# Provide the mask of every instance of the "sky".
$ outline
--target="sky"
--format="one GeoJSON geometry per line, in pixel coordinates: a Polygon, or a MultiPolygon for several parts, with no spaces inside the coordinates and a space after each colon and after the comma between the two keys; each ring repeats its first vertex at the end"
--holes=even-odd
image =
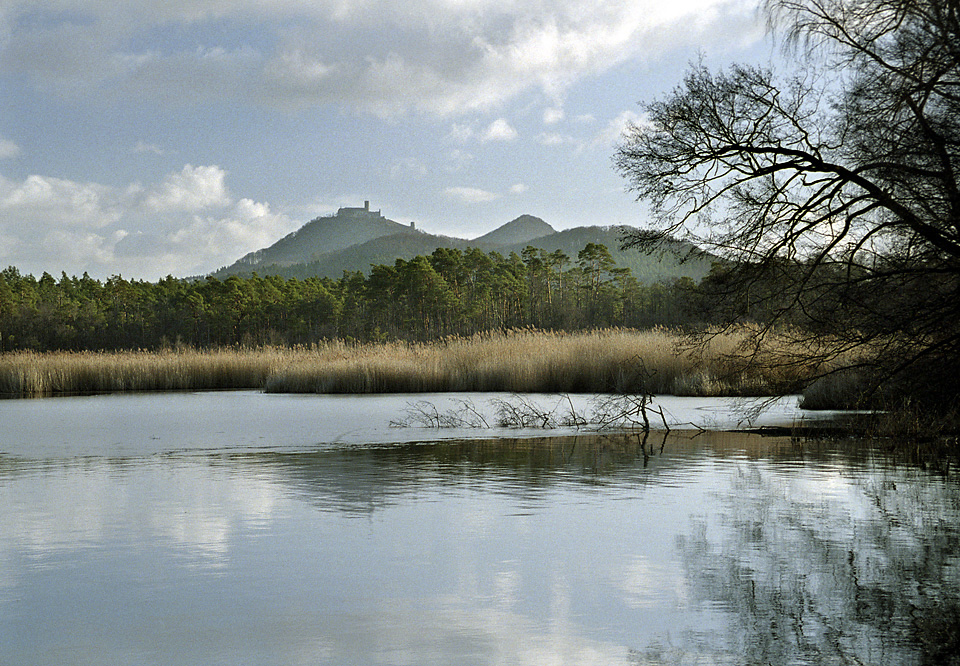
{"type": "Polygon", "coordinates": [[[311,220],[368,201],[387,218],[433,233],[470,239],[524,214],[537,215],[557,229],[586,225],[644,225],[647,215],[611,162],[623,126],[642,122],[642,102],[657,100],[677,85],[691,62],[701,58],[717,69],[733,61],[766,64],[774,51],[755,0],[136,0],[0,0],[0,267],[16,266],[22,273],[156,279],[202,275],[272,243],[311,220]]]}

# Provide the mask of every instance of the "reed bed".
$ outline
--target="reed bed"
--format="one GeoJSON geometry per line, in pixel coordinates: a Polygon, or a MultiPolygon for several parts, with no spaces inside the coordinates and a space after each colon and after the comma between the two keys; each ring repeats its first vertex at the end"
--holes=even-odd
{"type": "Polygon", "coordinates": [[[184,352],[54,353],[17,352],[0,356],[0,394],[7,396],[34,397],[42,396],[134,391],[203,390],[261,388],[272,371],[281,365],[279,358],[282,354],[272,350],[251,351],[226,350],[211,352],[184,352]]]}
{"type": "MultiPolygon", "coordinates": [[[[0,395],[22,397],[128,391],[256,389],[279,393],[352,393],[474,391],[601,393],[614,392],[715,396],[720,395],[771,395],[801,380],[799,367],[748,361],[744,346],[749,330],[730,331],[712,337],[701,347],[693,347],[682,333],[664,328],[643,331],[614,329],[580,333],[560,333],[526,330],[484,334],[423,344],[401,342],[357,345],[334,341],[299,349],[270,348],[187,351],[100,353],[38,353],[22,352],[0,355],[0,395]]],[[[770,340],[770,348],[748,356],[754,361],[784,353],[785,340],[770,340]]]]}

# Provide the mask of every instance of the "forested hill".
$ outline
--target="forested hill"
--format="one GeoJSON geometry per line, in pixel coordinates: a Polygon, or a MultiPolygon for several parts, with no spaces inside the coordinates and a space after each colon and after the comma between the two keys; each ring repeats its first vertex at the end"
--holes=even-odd
{"type": "Polygon", "coordinates": [[[392,263],[398,258],[406,259],[428,254],[440,247],[465,249],[472,246],[491,251],[507,243],[520,243],[554,232],[552,227],[539,218],[524,214],[475,241],[428,234],[417,230],[414,223],[404,225],[384,217],[379,210],[370,210],[369,201],[361,208],[340,208],[335,215],[317,218],[270,246],[250,253],[233,264],[213,273],[213,277],[224,278],[230,275],[250,275],[254,272],[263,275],[281,275],[291,277],[339,277],[345,271],[368,271],[373,264],[392,263]]]}
{"type": "Polygon", "coordinates": [[[220,271],[225,274],[234,274],[260,265],[289,265],[310,261],[318,256],[343,250],[351,246],[381,237],[399,234],[415,235],[416,231],[413,227],[403,225],[382,216],[379,211],[370,211],[368,202],[364,208],[341,208],[336,215],[317,218],[268,247],[248,254],[229,267],[220,271]]]}
{"type": "Polygon", "coordinates": [[[497,247],[515,244],[527,244],[533,239],[556,233],[555,229],[541,219],[530,215],[521,215],[521,216],[484,235],[473,240],[477,247],[497,247]]]}
{"type": "Polygon", "coordinates": [[[651,284],[686,277],[698,282],[709,273],[716,257],[698,250],[691,244],[678,241],[666,242],[662,248],[652,253],[644,253],[634,249],[620,250],[621,238],[627,227],[619,226],[606,227],[588,226],[560,231],[522,243],[517,243],[499,248],[500,253],[516,252],[520,254],[525,247],[530,246],[550,252],[560,251],[572,258],[577,257],[579,251],[589,244],[604,245],[618,266],[630,269],[633,276],[642,283],[651,284]]]}
{"type": "Polygon", "coordinates": [[[346,272],[369,272],[372,266],[391,265],[398,259],[406,260],[428,255],[438,248],[466,250],[474,247],[485,252],[495,251],[507,256],[512,252],[519,254],[528,246],[552,252],[559,251],[572,258],[589,243],[606,246],[618,266],[629,269],[640,282],[648,284],[684,277],[699,281],[708,273],[714,257],[691,254],[692,246],[675,243],[654,254],[643,254],[635,250],[620,251],[619,246],[624,227],[579,227],[558,232],[542,219],[529,215],[523,215],[482,236],[472,240],[429,234],[384,218],[378,211],[370,211],[366,208],[341,209],[335,216],[316,219],[269,247],[250,254],[232,265],[214,272],[212,276],[223,279],[231,275],[248,277],[254,274],[303,279],[314,277],[338,278],[346,272]]]}

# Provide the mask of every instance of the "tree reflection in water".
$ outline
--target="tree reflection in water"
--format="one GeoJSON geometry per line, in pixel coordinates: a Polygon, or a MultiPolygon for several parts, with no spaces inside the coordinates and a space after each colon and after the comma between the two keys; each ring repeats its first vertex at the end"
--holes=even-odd
{"type": "Polygon", "coordinates": [[[848,462],[838,465],[823,464],[816,475],[801,478],[771,464],[744,465],[727,491],[716,494],[717,505],[709,508],[677,543],[693,595],[702,603],[717,604],[731,614],[730,649],[748,664],[956,664],[960,663],[960,493],[957,483],[940,479],[915,468],[878,465],[851,475],[848,462]]]}
{"type": "Polygon", "coordinates": [[[720,431],[558,437],[313,446],[304,448],[193,448],[148,455],[112,456],[108,446],[83,445],[97,456],[31,457],[34,443],[0,457],[0,589],[0,663],[136,663],[133,653],[169,663],[236,663],[238,654],[261,663],[694,664],[956,664],[960,576],[960,484],[916,466],[893,465],[867,444],[851,451],[796,449],[789,439],[720,431]]]}
{"type": "Polygon", "coordinates": [[[805,452],[735,439],[727,445],[719,434],[697,437],[652,433],[640,435],[429,443],[278,457],[273,463],[291,484],[322,506],[363,513],[388,506],[433,479],[448,487],[482,480],[507,487],[516,495],[536,495],[562,483],[643,486],[675,480],[669,471],[683,472],[703,457],[702,445],[726,462],[743,456],[735,474],[724,474],[709,506],[693,508],[691,525],[675,542],[692,602],[728,617],[725,635],[683,636],[680,644],[652,644],[630,652],[632,663],[683,663],[694,655],[728,663],[761,664],[960,664],[960,485],[916,466],[892,463],[875,450],[840,453],[833,451],[805,452]]]}

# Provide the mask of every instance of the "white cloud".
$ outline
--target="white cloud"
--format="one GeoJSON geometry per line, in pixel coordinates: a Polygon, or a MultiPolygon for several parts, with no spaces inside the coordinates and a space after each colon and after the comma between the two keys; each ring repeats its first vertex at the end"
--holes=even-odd
{"type": "Polygon", "coordinates": [[[100,265],[110,260],[109,244],[120,239],[110,228],[122,219],[124,206],[131,204],[127,191],[91,183],[82,183],[36,175],[32,175],[17,183],[0,177],[0,264],[16,266],[28,272],[40,273],[45,270],[55,274],[62,270],[80,274],[87,266],[100,265]],[[52,258],[58,265],[46,263],[52,258]]]}
{"type": "Polygon", "coordinates": [[[287,233],[296,229],[299,225],[283,216],[272,212],[268,204],[256,202],[249,199],[242,199],[218,216],[194,216],[192,223],[166,236],[165,251],[177,258],[177,263],[199,268],[209,263],[211,257],[219,257],[223,264],[230,263],[252,250],[268,246],[287,233]]]}
{"type": "Polygon", "coordinates": [[[82,183],[31,174],[23,182],[14,184],[7,181],[0,181],[0,214],[10,215],[10,221],[15,224],[15,216],[20,215],[26,225],[32,219],[42,219],[51,224],[67,225],[88,229],[102,228],[120,219],[124,196],[123,192],[93,183],[82,183]]]}
{"type": "Polygon", "coordinates": [[[539,144],[545,146],[558,146],[574,142],[572,137],[560,133],[553,132],[549,133],[543,133],[537,136],[536,139],[539,144]]]}
{"type": "MultiPolygon", "coordinates": [[[[80,274],[84,271],[92,270],[98,273],[97,269],[115,264],[114,246],[127,235],[121,231],[104,234],[76,228],[54,228],[47,231],[39,242],[39,248],[43,250],[43,256],[56,257],[57,266],[47,266],[43,269],[57,276],[61,270],[70,274],[80,274]],[[75,267],[84,266],[83,271],[75,267]]],[[[29,257],[34,249],[26,243],[21,242],[20,247],[29,257]]],[[[119,267],[109,273],[123,272],[122,268],[119,267]]]]}
{"type": "Polygon", "coordinates": [[[413,157],[408,157],[394,162],[390,168],[390,178],[397,179],[408,177],[416,179],[420,179],[426,176],[428,172],[427,167],[419,160],[413,157]]]}
{"type": "Polygon", "coordinates": [[[565,116],[563,108],[546,108],[543,113],[543,122],[548,125],[557,123],[563,120],[565,116]]]}
{"type": "Polygon", "coordinates": [[[269,79],[280,87],[287,87],[290,91],[304,90],[323,85],[325,81],[336,74],[336,67],[327,64],[309,55],[299,48],[280,53],[267,65],[265,71],[269,79]]]}
{"type": "Polygon", "coordinates": [[[517,138],[519,132],[503,117],[493,120],[483,131],[477,131],[473,125],[468,123],[457,123],[453,124],[447,136],[452,141],[463,144],[474,140],[482,143],[500,141],[511,141],[517,138]]]}
{"type": "Polygon", "coordinates": [[[523,183],[516,183],[510,187],[510,193],[517,195],[525,193],[528,189],[527,185],[523,183]]]}
{"type": "Polygon", "coordinates": [[[198,211],[205,208],[230,205],[230,197],[225,185],[226,172],[216,166],[202,166],[196,167],[186,164],[180,173],[171,174],[147,197],[146,205],[157,211],[198,211]]]}
{"type": "MultiPolygon", "coordinates": [[[[7,9],[0,68],[43,88],[69,95],[124,95],[170,102],[237,99],[284,106],[336,104],[388,116],[411,111],[453,115],[495,108],[525,92],[538,91],[556,104],[572,84],[634,58],[652,58],[662,51],[686,45],[722,45],[733,24],[739,29],[755,24],[753,0],[563,0],[501,3],[489,1],[435,0],[399,3],[392,0],[284,0],[266,3],[249,0],[190,0],[130,2],[119,0],[90,0],[79,11],[64,13],[58,0],[36,0],[7,9]],[[20,20],[29,11],[32,21],[20,20]]],[[[738,30],[749,41],[760,33],[738,30]]]]}
{"type": "Polygon", "coordinates": [[[643,126],[647,121],[645,116],[632,111],[624,111],[614,118],[610,120],[600,133],[594,138],[594,144],[607,148],[615,145],[619,143],[627,127],[631,125],[643,126]]]}
{"type": "Polygon", "coordinates": [[[484,133],[483,138],[484,141],[510,141],[514,139],[518,136],[516,129],[512,127],[506,119],[502,118],[498,118],[490,124],[484,133]]]}
{"type": "Polygon", "coordinates": [[[449,197],[460,201],[467,204],[474,204],[487,202],[495,200],[499,198],[498,194],[477,188],[467,187],[450,187],[445,190],[444,194],[449,197]]]}
{"type": "Polygon", "coordinates": [[[138,141],[133,149],[133,153],[152,153],[159,156],[163,156],[165,152],[161,147],[155,144],[142,141],[138,141]]]}
{"type": "Polygon", "coordinates": [[[245,198],[232,202],[225,183],[226,174],[219,166],[185,166],[181,171],[170,174],[153,186],[143,187],[135,184],[122,188],[32,175],[17,183],[0,177],[0,265],[15,265],[23,271],[80,274],[86,271],[102,278],[118,272],[128,276],[155,279],[167,274],[188,275],[203,273],[230,263],[248,252],[266,246],[299,227],[300,223],[272,210],[268,204],[245,198]]]}
{"type": "Polygon", "coordinates": [[[457,123],[452,126],[448,136],[451,140],[460,143],[467,143],[474,137],[475,133],[473,127],[468,124],[457,123]]]}
{"type": "Polygon", "coordinates": [[[0,159],[8,159],[17,157],[21,154],[21,150],[18,144],[10,140],[4,139],[0,136],[0,159]]]}

